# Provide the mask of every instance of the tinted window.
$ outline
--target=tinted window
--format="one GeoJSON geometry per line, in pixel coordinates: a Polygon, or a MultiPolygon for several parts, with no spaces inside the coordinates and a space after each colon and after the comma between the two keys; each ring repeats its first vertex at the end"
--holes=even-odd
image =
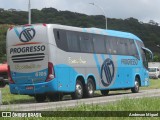
{"type": "Polygon", "coordinates": [[[129,55],[129,40],[128,39],[124,39],[120,38],[116,41],[118,41],[117,48],[118,46],[117,51],[118,49],[118,54],[121,55],[129,55]]]}
{"type": "Polygon", "coordinates": [[[142,48],[143,46],[144,48],[144,44],[142,42],[138,41],[136,41],[136,42],[138,46],[138,48],[141,54],[141,56],[144,62],[146,58],[145,56],[145,53],[142,48]]]}
{"type": "Polygon", "coordinates": [[[149,72],[156,72],[156,68],[148,68],[149,72]]]}
{"type": "Polygon", "coordinates": [[[54,29],[54,36],[56,40],[57,47],[63,50],[67,51],[68,49],[66,37],[66,33],[65,30],[62,30],[54,29]]]}
{"type": "Polygon", "coordinates": [[[107,41],[106,39],[106,43],[107,53],[110,54],[117,54],[118,50],[118,48],[117,50],[118,42],[116,38],[114,37],[108,37],[110,36],[106,37],[107,41]]]}
{"type": "Polygon", "coordinates": [[[129,39],[123,38],[114,37],[110,36],[107,36],[106,39],[106,45],[107,53],[110,54],[122,55],[135,56],[137,55],[138,57],[138,52],[135,45],[134,41],[129,39]]]}
{"type": "Polygon", "coordinates": [[[67,38],[68,46],[68,50],[74,52],[79,52],[80,50],[79,41],[79,37],[77,32],[75,32],[67,31],[67,38]]]}
{"type": "Polygon", "coordinates": [[[146,58],[146,54],[144,50],[141,48],[145,46],[144,45],[142,42],[138,41],[136,41],[137,44],[140,51],[141,56],[143,61],[143,64],[145,68],[148,68],[148,62],[146,58]]]}
{"type": "Polygon", "coordinates": [[[93,43],[91,38],[91,34],[83,33],[79,33],[80,49],[82,51],[80,52],[93,53],[93,43]]]}
{"type": "Polygon", "coordinates": [[[93,41],[94,49],[95,53],[106,53],[105,42],[105,38],[104,40],[105,36],[99,35],[93,35],[93,41]]]}
{"type": "Polygon", "coordinates": [[[137,57],[139,60],[139,57],[137,49],[135,44],[133,40],[128,41],[130,42],[130,46],[129,44],[130,50],[129,48],[130,52],[130,55],[133,56],[137,57]]]}
{"type": "MultiPolygon", "coordinates": [[[[65,51],[72,52],[86,53],[90,53],[107,54],[105,53],[116,55],[123,55],[134,56],[138,58],[139,58],[137,49],[135,44],[134,41],[129,39],[116,37],[110,36],[101,35],[89,33],[80,32],[65,30],[58,29],[54,29],[54,33],[57,46],[59,48],[65,51]]],[[[145,60],[145,54],[143,50],[141,49],[140,49],[143,45],[144,46],[142,42],[138,41],[137,43],[139,47],[143,59],[145,60]]]]}

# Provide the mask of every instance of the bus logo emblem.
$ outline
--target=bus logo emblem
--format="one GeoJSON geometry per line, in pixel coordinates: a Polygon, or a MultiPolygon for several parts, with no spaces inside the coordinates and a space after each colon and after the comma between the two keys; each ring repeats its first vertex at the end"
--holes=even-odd
{"type": "Polygon", "coordinates": [[[112,60],[108,58],[108,59],[105,60],[102,65],[101,70],[101,81],[103,85],[107,87],[108,86],[112,83],[114,76],[114,65],[112,60]]]}
{"type": "Polygon", "coordinates": [[[26,28],[28,29],[24,29],[20,34],[19,38],[21,42],[28,42],[32,40],[35,36],[35,32],[36,34],[35,29],[31,28],[26,28]]]}

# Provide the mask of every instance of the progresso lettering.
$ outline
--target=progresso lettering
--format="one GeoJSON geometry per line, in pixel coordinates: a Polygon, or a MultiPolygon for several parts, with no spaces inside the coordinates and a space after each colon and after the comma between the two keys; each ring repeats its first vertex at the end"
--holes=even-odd
{"type": "Polygon", "coordinates": [[[122,59],[121,62],[121,64],[128,65],[137,65],[138,64],[138,60],[136,59],[122,59]]]}
{"type": "Polygon", "coordinates": [[[46,49],[44,45],[40,46],[35,46],[25,47],[19,48],[21,47],[17,48],[11,48],[10,50],[10,54],[24,53],[37,52],[41,51],[45,51],[45,49],[46,49]]]}

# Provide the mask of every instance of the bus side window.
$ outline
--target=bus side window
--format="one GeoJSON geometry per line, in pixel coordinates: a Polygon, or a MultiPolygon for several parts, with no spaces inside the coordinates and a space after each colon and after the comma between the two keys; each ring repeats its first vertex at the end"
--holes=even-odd
{"type": "Polygon", "coordinates": [[[128,43],[128,39],[115,38],[117,39],[117,44],[118,54],[121,55],[129,55],[129,48],[127,47],[129,47],[128,43]]]}
{"type": "Polygon", "coordinates": [[[105,37],[101,35],[93,35],[93,41],[94,51],[95,53],[106,54],[105,41],[104,37],[105,39],[105,37]]]}
{"type": "Polygon", "coordinates": [[[130,49],[130,55],[136,57],[138,59],[140,59],[139,55],[138,54],[138,53],[134,40],[129,40],[130,42],[130,46],[129,44],[130,48],[129,51],[130,49]]]}
{"type": "Polygon", "coordinates": [[[79,33],[79,34],[80,48],[81,52],[88,53],[93,53],[93,42],[91,38],[91,34],[87,33],[79,33]]]}
{"type": "Polygon", "coordinates": [[[108,55],[109,53],[110,55],[112,50],[111,49],[110,43],[107,35],[105,38],[105,44],[108,55]]]}
{"type": "Polygon", "coordinates": [[[54,32],[54,36],[56,41],[57,47],[61,49],[61,50],[68,51],[68,46],[67,41],[66,32],[67,31],[63,30],[54,29],[53,32],[54,32]]]}
{"type": "Polygon", "coordinates": [[[65,32],[67,33],[67,36],[68,48],[70,52],[80,52],[80,48],[78,36],[78,32],[69,31],[65,32]]]}
{"type": "Polygon", "coordinates": [[[147,70],[148,68],[148,61],[146,57],[147,57],[146,54],[147,56],[146,52],[141,48],[145,46],[144,45],[142,42],[138,41],[136,41],[136,42],[138,46],[139,51],[140,49],[141,58],[142,56],[143,65],[147,70]]]}
{"type": "Polygon", "coordinates": [[[118,50],[117,45],[117,39],[116,41],[115,37],[107,36],[106,39],[106,43],[107,53],[110,54],[115,54],[113,55],[117,54],[117,48],[118,50]]]}
{"type": "Polygon", "coordinates": [[[144,67],[147,69],[148,69],[148,62],[146,56],[146,52],[145,51],[141,49],[141,54],[143,62],[144,67]]]}
{"type": "Polygon", "coordinates": [[[57,39],[60,40],[59,30],[58,32],[57,30],[57,39]]]}

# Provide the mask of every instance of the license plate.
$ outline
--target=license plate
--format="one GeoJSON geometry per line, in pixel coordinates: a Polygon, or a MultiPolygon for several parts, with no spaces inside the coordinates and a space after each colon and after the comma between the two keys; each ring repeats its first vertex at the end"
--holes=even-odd
{"type": "Polygon", "coordinates": [[[27,91],[28,90],[30,90],[34,89],[34,86],[26,86],[27,91]]]}

